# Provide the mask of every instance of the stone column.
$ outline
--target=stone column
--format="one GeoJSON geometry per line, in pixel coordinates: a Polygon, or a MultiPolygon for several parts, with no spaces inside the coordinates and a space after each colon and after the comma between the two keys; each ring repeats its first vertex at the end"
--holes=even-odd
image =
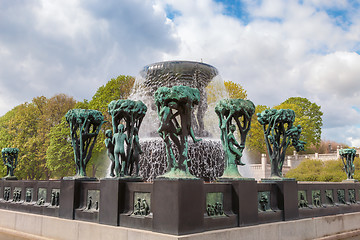
{"type": "Polygon", "coordinates": [[[288,156],[287,159],[287,164],[291,169],[292,165],[292,160],[290,156],[288,156]]]}
{"type": "Polygon", "coordinates": [[[79,207],[80,199],[80,185],[81,181],[79,180],[73,179],[75,180],[61,180],[60,187],[60,196],[59,203],[60,201],[59,210],[59,217],[69,219],[74,219],[75,209],[79,207]]]}
{"type": "Polygon", "coordinates": [[[168,179],[155,179],[153,187],[152,205],[153,211],[153,231],[177,235],[189,234],[203,231],[205,202],[204,185],[203,180],[193,179],[176,179],[172,180],[168,179]]]}
{"type": "Polygon", "coordinates": [[[258,216],[257,212],[258,212],[257,182],[253,179],[247,180],[240,180],[231,182],[233,187],[233,207],[235,212],[238,216],[238,226],[244,226],[249,225],[256,224],[258,220],[258,216]]]}
{"type": "Polygon", "coordinates": [[[100,182],[100,196],[101,202],[100,200],[99,222],[102,224],[117,226],[119,225],[119,211],[124,207],[125,182],[118,179],[101,179],[100,182]]]}
{"type": "Polygon", "coordinates": [[[298,186],[296,181],[292,180],[283,180],[279,181],[275,181],[279,191],[278,199],[279,207],[283,212],[283,219],[284,221],[296,219],[299,217],[298,204],[298,186]]]}
{"type": "Polygon", "coordinates": [[[264,178],[268,177],[266,175],[266,171],[267,159],[266,154],[261,154],[261,164],[262,176],[259,178],[264,178]]]}

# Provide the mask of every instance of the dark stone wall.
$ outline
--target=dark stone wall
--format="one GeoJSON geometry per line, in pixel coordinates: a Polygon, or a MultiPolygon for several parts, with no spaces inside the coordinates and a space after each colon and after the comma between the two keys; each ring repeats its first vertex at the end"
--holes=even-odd
{"type": "Polygon", "coordinates": [[[237,181],[206,183],[202,180],[168,180],[160,179],[150,183],[139,182],[122,179],[102,179],[91,181],[72,180],[50,181],[14,181],[4,180],[0,181],[0,208],[10,210],[92,222],[116,226],[121,226],[148,230],[176,235],[181,235],[211,230],[246,226],[265,223],[323,216],[360,211],[360,183],[299,183],[295,181],[265,181],[260,183],[250,179],[237,181]],[[56,192],[60,193],[59,205],[54,204],[53,196],[56,192]],[[32,191],[31,199],[25,193],[32,191]]]}

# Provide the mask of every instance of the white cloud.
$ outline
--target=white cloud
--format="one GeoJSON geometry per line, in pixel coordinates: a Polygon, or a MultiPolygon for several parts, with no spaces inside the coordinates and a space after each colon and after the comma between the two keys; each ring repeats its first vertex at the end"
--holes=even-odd
{"type": "Polygon", "coordinates": [[[248,22],[225,14],[227,5],[210,0],[154,0],[150,1],[132,0],[113,1],[85,0],[45,1],[27,1],[20,4],[13,1],[0,5],[0,116],[16,105],[42,94],[49,96],[62,91],[80,100],[91,97],[99,86],[106,83],[110,78],[122,74],[136,75],[143,66],[153,62],[178,59],[185,60],[203,61],[216,66],[224,79],[240,83],[248,92],[248,97],[257,104],[273,106],[293,96],[306,97],[322,106],[324,114],[324,137],[330,136],[339,141],[355,141],[356,137],[344,129],[358,124],[359,114],[352,106],[359,106],[360,86],[358,82],[360,57],[356,52],[360,46],[360,17],[349,1],[321,0],[288,1],[284,0],[241,1],[243,10],[247,15],[248,22]],[[339,22],[336,16],[330,16],[327,10],[347,11],[347,23],[339,22]],[[336,131],[343,131],[336,135],[336,131]]]}
{"type": "Polygon", "coordinates": [[[15,106],[40,95],[50,96],[61,92],[74,96],[79,100],[91,98],[97,88],[106,83],[111,78],[120,74],[135,75],[141,67],[155,60],[161,60],[164,52],[170,52],[177,48],[177,43],[171,25],[167,23],[166,16],[156,11],[150,2],[124,0],[120,1],[109,1],[105,2],[96,0],[87,1],[77,0],[51,1],[11,1],[0,5],[0,80],[2,89],[7,95],[2,94],[0,98],[13,99],[9,102],[5,99],[0,100],[0,116],[15,106]]]}

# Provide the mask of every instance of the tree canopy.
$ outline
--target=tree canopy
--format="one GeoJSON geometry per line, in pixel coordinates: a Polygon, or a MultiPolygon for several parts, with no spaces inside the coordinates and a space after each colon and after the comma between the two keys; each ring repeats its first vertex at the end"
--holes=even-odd
{"type": "Polygon", "coordinates": [[[0,148],[7,147],[15,147],[19,148],[18,168],[15,171],[15,175],[20,179],[48,179],[52,176],[52,172],[46,165],[46,152],[49,145],[49,135],[50,129],[60,123],[61,117],[76,104],[73,98],[63,94],[58,94],[51,98],[47,98],[42,96],[34,98],[31,103],[25,103],[18,106],[0,118],[1,130],[2,131],[0,143],[1,144],[0,148]]]}

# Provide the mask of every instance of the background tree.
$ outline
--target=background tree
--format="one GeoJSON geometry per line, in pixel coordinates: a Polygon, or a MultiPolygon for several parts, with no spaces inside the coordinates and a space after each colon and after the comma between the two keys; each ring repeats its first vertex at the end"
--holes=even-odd
{"type": "Polygon", "coordinates": [[[49,140],[48,135],[51,128],[59,123],[63,114],[75,104],[75,100],[74,99],[63,94],[59,94],[49,99],[43,96],[37,97],[32,100],[32,102],[19,105],[1,118],[2,129],[4,137],[1,143],[5,146],[11,145],[11,146],[20,148],[19,158],[19,162],[17,170],[17,176],[21,179],[48,179],[51,177],[51,173],[46,165],[46,152],[49,145],[49,140]]]}
{"type": "Polygon", "coordinates": [[[211,82],[210,83],[206,88],[207,96],[207,101],[209,106],[215,106],[214,104],[218,101],[225,98],[231,98],[233,99],[238,98],[243,99],[247,99],[247,93],[245,89],[239,84],[231,81],[225,81],[215,80],[211,82]]]}
{"type": "Polygon", "coordinates": [[[265,144],[263,127],[262,126],[257,120],[257,114],[262,112],[267,109],[269,109],[270,108],[264,105],[257,105],[255,109],[255,113],[252,117],[251,128],[248,134],[247,142],[246,145],[246,149],[251,153],[252,157],[256,159],[260,159],[261,154],[266,153],[267,153],[266,144],[265,144]]]}

